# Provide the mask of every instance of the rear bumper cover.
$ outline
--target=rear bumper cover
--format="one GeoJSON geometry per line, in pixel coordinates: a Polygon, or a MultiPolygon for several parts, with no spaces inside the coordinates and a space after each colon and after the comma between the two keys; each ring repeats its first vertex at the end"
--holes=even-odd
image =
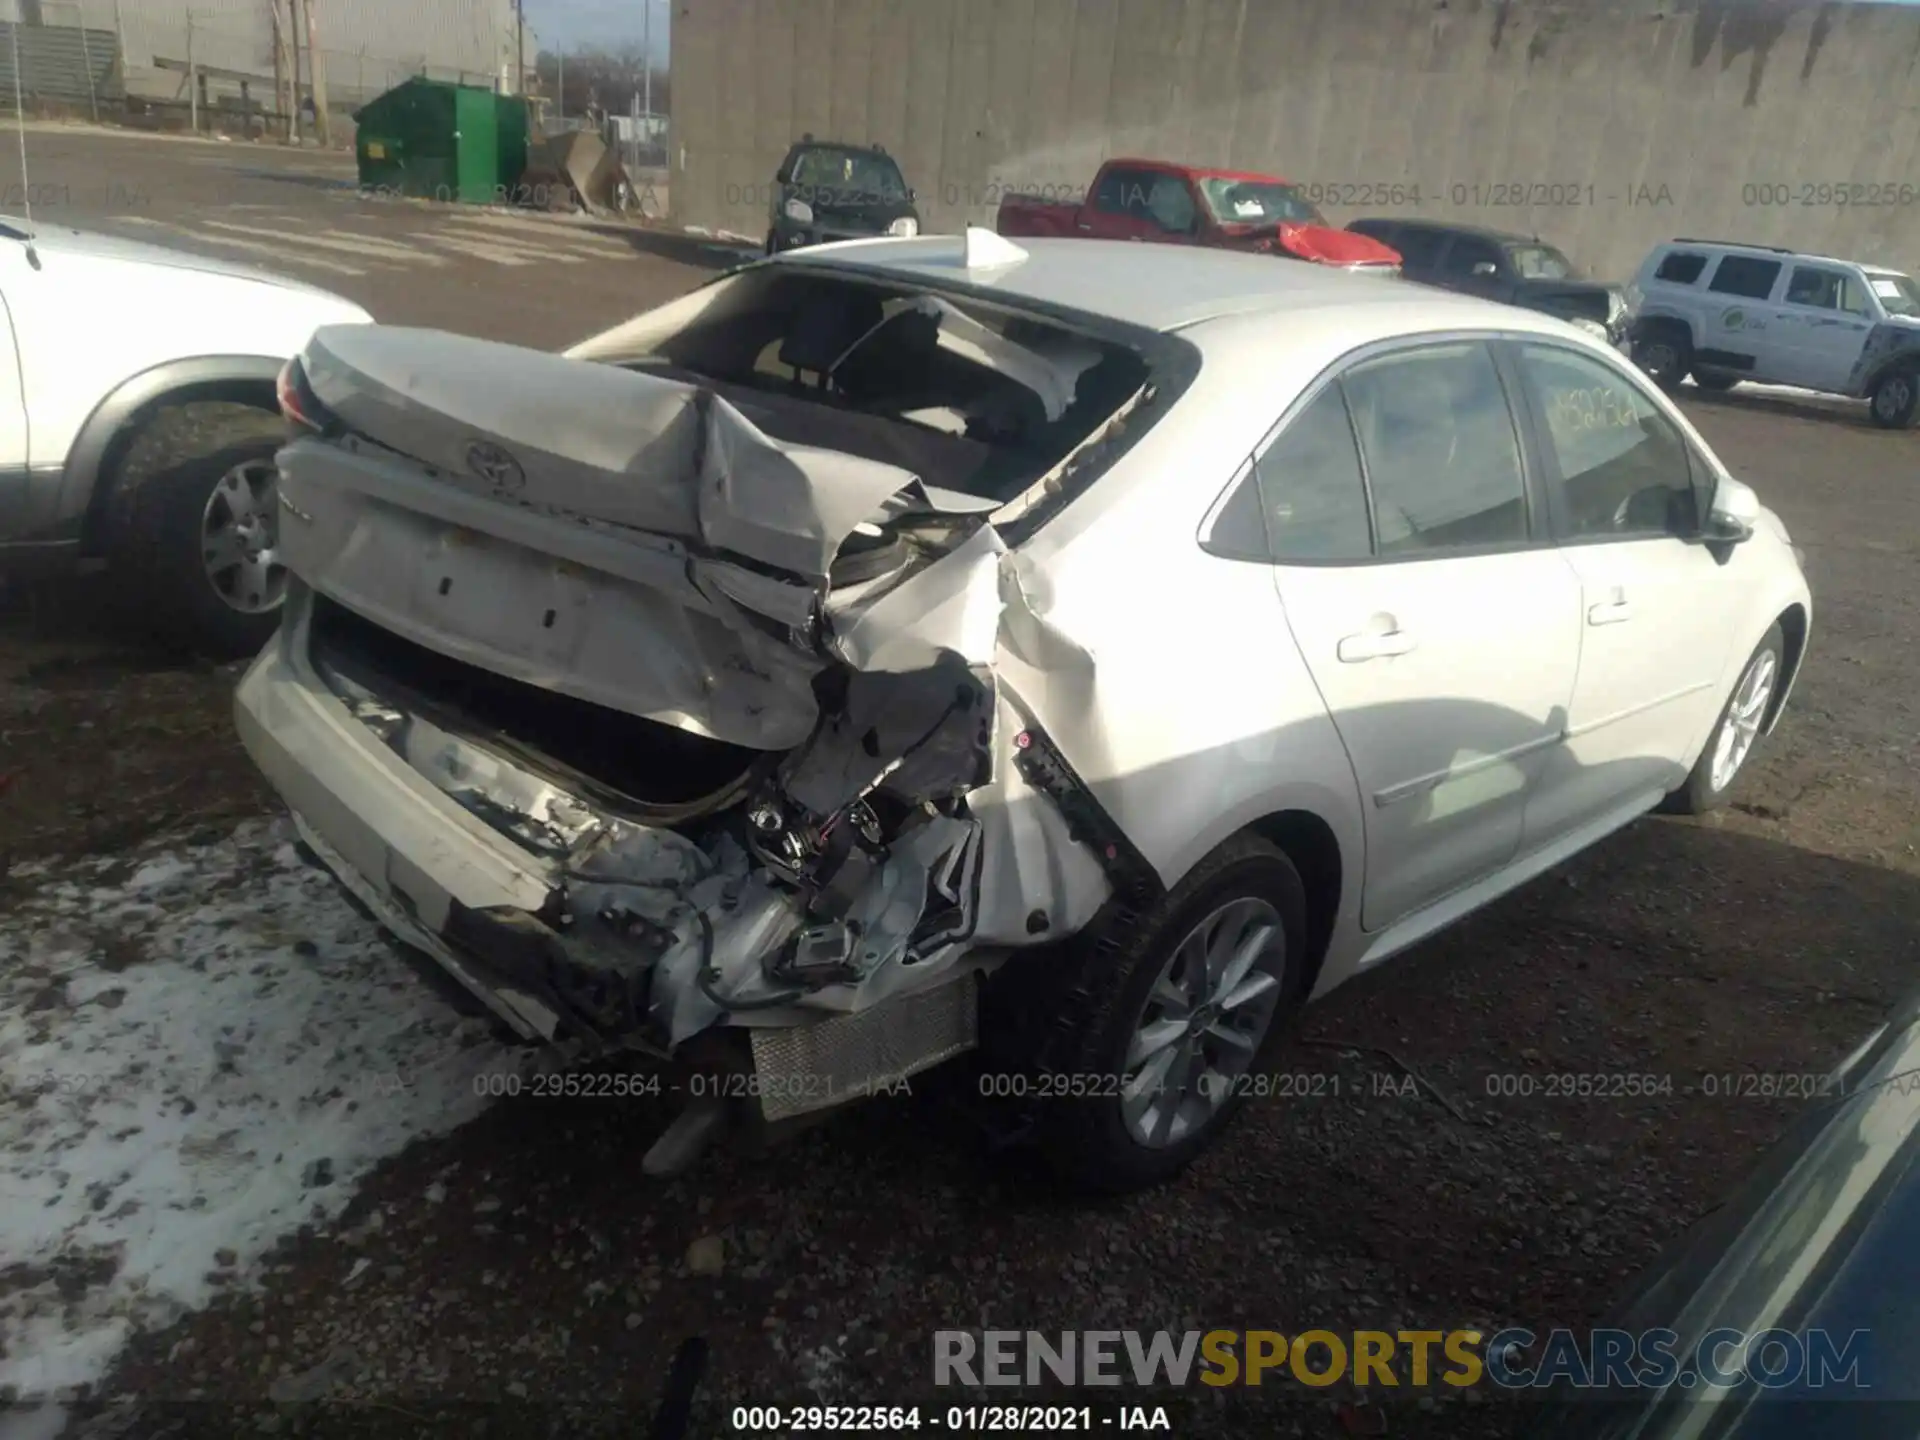
{"type": "MultiPolygon", "coordinates": [[[[678,1043],[646,1021],[685,1012],[688,1000],[651,994],[658,972],[589,966],[551,922],[563,877],[558,864],[528,851],[457,804],[369,730],[327,686],[309,660],[310,608],[296,603],[281,634],[252,665],[235,694],[236,723],[248,754],[289,806],[303,841],[335,879],[397,937],[429,957],[517,1035],[526,1040],[584,1043],[589,1051],[624,1046],[670,1056],[678,1043]]],[[[769,1119],[827,1107],[879,1088],[971,1047],[976,1041],[975,965],[963,965],[847,1013],[829,1014],[802,1003],[720,1014],[719,1024],[750,1027],[761,1108],[769,1119]],[[805,1077],[780,1070],[787,1063],[825,1067],[805,1077]]]]}

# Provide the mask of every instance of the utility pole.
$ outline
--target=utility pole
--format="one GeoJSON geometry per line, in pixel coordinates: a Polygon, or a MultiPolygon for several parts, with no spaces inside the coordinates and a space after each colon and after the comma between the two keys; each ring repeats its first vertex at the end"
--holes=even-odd
{"type": "Polygon", "coordinates": [[[195,61],[194,16],[189,10],[186,15],[186,41],[190,103],[190,130],[197,135],[200,129],[199,114],[199,88],[197,67],[195,61]]]}
{"type": "Polygon", "coordinates": [[[304,27],[300,0],[287,0],[289,11],[289,31],[291,43],[292,75],[292,133],[295,143],[304,142],[304,128],[301,118],[302,92],[302,31],[304,27]]]}
{"type": "Polygon", "coordinates": [[[274,50],[274,105],[282,114],[283,138],[290,141],[292,137],[292,105],[288,104],[285,30],[281,22],[280,0],[267,0],[272,22],[274,50]]]}
{"type": "Polygon", "coordinates": [[[524,17],[524,0],[515,0],[514,7],[515,31],[515,61],[516,67],[514,93],[524,97],[526,93],[526,71],[524,57],[525,26],[524,17]]]}
{"type": "Polygon", "coordinates": [[[327,99],[323,53],[319,40],[316,10],[319,0],[306,0],[310,80],[316,115],[316,126],[320,145],[329,148],[331,140],[329,109],[327,99]]]}
{"type": "Polygon", "coordinates": [[[652,56],[650,38],[652,0],[641,0],[643,11],[643,31],[644,109],[647,117],[646,124],[651,127],[652,108],[651,103],[651,86],[652,56]]]}

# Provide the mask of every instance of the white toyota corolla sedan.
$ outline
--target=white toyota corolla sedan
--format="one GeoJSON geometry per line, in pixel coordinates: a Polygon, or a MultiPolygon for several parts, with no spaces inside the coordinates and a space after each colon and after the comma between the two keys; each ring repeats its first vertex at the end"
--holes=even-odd
{"type": "Polygon", "coordinates": [[[1547,316],[1380,279],[1221,251],[969,233],[821,246],[750,264],[557,356],[435,332],[358,325],[322,329],[282,378],[281,548],[295,582],[283,630],[244,678],[236,707],[245,745],[290,806],[314,859],[524,1038],[662,1055],[705,1081],[647,1158],[656,1173],[681,1168],[728,1121],[778,1122],[845,1101],[972,1050],[980,1081],[1074,1178],[1110,1190],[1167,1178],[1215,1136],[1299,1007],[1654,809],[1713,809],[1779,718],[1809,642],[1811,596],[1790,537],[1672,404],[1606,346],[1547,316]]]}

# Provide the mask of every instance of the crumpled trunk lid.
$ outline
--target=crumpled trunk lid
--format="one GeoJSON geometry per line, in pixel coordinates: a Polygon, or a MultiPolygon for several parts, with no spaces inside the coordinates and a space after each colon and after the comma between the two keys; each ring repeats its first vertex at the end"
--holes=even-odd
{"type": "Polygon", "coordinates": [[[916,482],[906,471],[836,451],[782,445],[769,438],[721,397],[685,383],[553,354],[435,331],[390,327],[327,327],[318,331],[301,359],[315,396],[353,431],[425,463],[444,481],[512,505],[694,543],[706,553],[735,555],[813,583],[824,580],[833,555],[861,522],[875,516],[887,499],[916,482]]]}
{"type": "Polygon", "coordinates": [[[933,504],[909,471],[849,454],[775,442],[719,395],[677,380],[439,332],[331,326],[317,332],[301,359],[312,395],[347,431],[342,440],[298,439],[281,452],[282,546],[289,569],[312,587],[406,638],[515,679],[752,748],[790,749],[809,734],[819,714],[811,682],[831,658],[818,643],[833,558],[865,522],[933,504]]]}

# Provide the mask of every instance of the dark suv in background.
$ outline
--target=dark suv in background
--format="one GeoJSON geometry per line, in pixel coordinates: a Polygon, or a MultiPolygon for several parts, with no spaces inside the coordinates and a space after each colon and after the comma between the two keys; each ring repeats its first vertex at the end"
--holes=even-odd
{"type": "Polygon", "coordinates": [[[1389,245],[1403,256],[1403,278],[1547,313],[1589,329],[1623,351],[1627,348],[1627,308],[1623,287],[1579,278],[1571,261],[1559,249],[1538,239],[1481,228],[1419,220],[1367,218],[1353,221],[1346,228],[1389,245]]]}
{"type": "Polygon", "coordinates": [[[810,133],[792,147],[776,173],[770,197],[770,227],[765,244],[766,254],[813,244],[886,235],[911,236],[919,234],[920,218],[914,202],[916,197],[896,162],[879,146],[814,140],[810,133]]]}

